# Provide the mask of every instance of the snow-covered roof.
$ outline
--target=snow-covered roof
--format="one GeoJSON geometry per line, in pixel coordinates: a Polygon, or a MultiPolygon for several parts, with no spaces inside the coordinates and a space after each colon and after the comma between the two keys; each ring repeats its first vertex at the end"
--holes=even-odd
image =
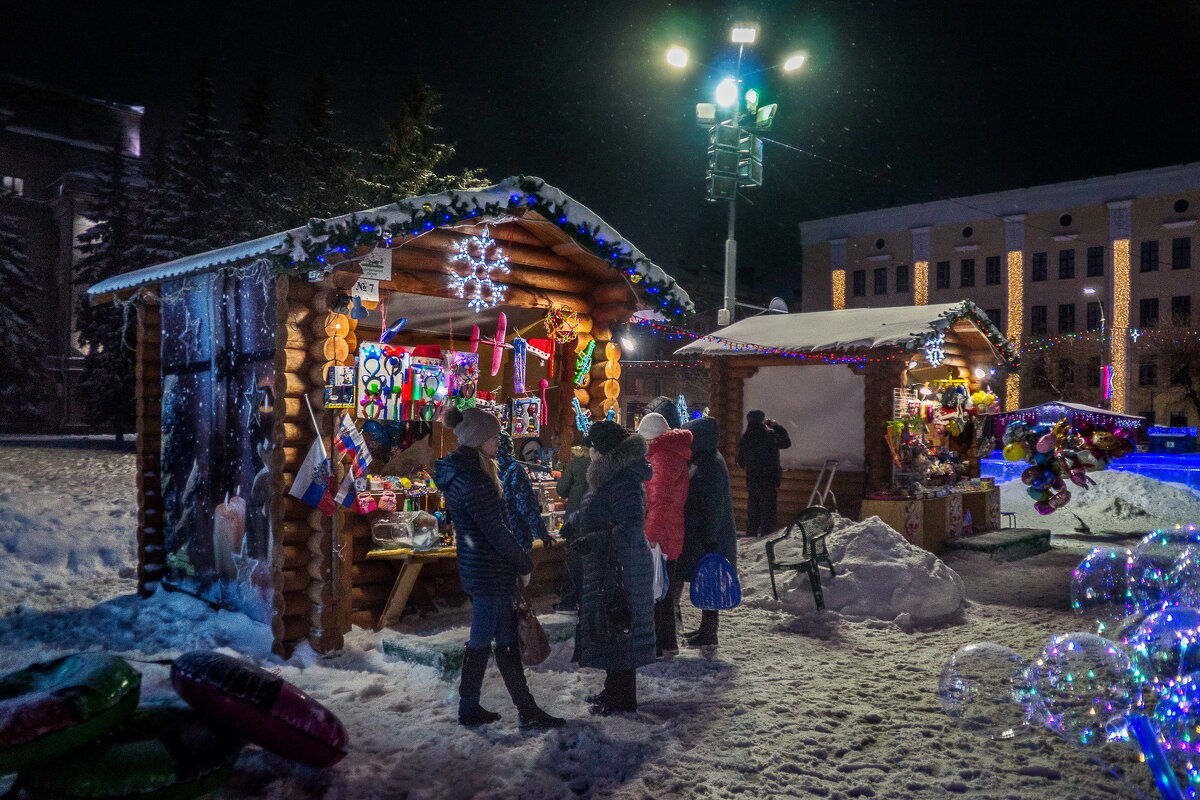
{"type": "Polygon", "coordinates": [[[746,351],[788,353],[829,352],[890,347],[916,349],[942,334],[961,318],[969,318],[993,344],[1006,362],[1014,366],[1019,360],[1016,352],[990,320],[969,300],[949,304],[876,308],[857,308],[815,312],[780,314],[765,314],[745,319],[698,339],[676,351],[676,355],[730,355],[746,351]]]}
{"type": "Polygon", "coordinates": [[[514,176],[489,187],[476,190],[449,191],[416,197],[375,208],[318,221],[294,229],[115,276],[89,287],[88,296],[99,297],[149,284],[209,271],[257,256],[269,256],[299,272],[312,268],[320,269],[328,254],[348,251],[345,241],[351,244],[385,243],[466,218],[510,217],[518,209],[533,208],[585,248],[627,275],[651,305],[679,314],[693,313],[694,307],[686,292],[666,273],[591,210],[535,176],[514,176]]]}
{"type": "Polygon", "coordinates": [[[1059,401],[1051,401],[1037,406],[1010,411],[1006,411],[996,415],[1000,420],[1009,417],[1014,418],[1034,414],[1060,415],[1063,409],[1079,413],[1108,416],[1132,420],[1146,420],[1141,416],[1121,413],[1088,405],[1059,401]]]}

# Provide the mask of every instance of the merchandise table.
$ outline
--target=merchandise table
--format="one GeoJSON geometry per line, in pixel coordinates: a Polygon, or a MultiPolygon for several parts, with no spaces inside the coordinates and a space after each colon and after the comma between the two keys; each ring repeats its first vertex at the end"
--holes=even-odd
{"type": "MultiPolygon", "coordinates": [[[[387,601],[374,627],[374,631],[379,631],[397,622],[402,614],[425,564],[433,563],[445,559],[455,559],[458,551],[454,546],[437,549],[418,551],[407,548],[388,550],[372,550],[365,555],[367,560],[382,560],[396,562],[399,568],[387,601]]],[[[535,566],[545,559],[539,558],[540,552],[548,548],[539,540],[534,540],[532,556],[535,566]]],[[[551,549],[560,549],[566,544],[557,540],[551,549]]]]}
{"type": "Polygon", "coordinates": [[[951,493],[937,497],[917,498],[863,498],[860,518],[876,516],[903,535],[905,539],[935,554],[943,551],[945,540],[959,536],[962,530],[965,510],[971,510],[973,532],[999,529],[1000,517],[999,489],[993,486],[964,492],[951,493]]]}

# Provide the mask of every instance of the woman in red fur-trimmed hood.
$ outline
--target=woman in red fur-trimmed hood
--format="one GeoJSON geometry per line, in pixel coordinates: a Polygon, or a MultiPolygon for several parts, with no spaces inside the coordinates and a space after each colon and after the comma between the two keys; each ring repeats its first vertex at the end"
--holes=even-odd
{"type": "Polygon", "coordinates": [[[673,589],[655,606],[656,654],[666,660],[672,659],[678,652],[675,611],[675,562],[682,551],[684,539],[684,508],[688,490],[692,435],[690,431],[679,429],[671,430],[666,417],[657,413],[650,413],[642,418],[638,430],[649,445],[647,458],[652,468],[652,478],[645,483],[647,496],[646,537],[651,543],[658,543],[667,559],[667,574],[673,589]]]}

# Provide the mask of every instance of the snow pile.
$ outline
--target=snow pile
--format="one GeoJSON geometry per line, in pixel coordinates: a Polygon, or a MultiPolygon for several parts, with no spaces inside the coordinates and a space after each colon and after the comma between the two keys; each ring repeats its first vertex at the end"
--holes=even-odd
{"type": "MultiPolygon", "coordinates": [[[[903,628],[936,624],[956,617],[964,607],[965,591],[961,577],[934,555],[908,542],[896,531],[875,516],[859,523],[836,517],[837,522],[827,541],[829,552],[838,574],[831,578],[827,570],[822,567],[821,579],[826,609],[855,619],[870,618],[894,621],[903,628]]],[[[760,543],[748,543],[738,569],[744,579],[743,591],[747,598],[770,599],[770,586],[765,549],[760,543]]],[[[808,575],[789,570],[775,573],[781,601],[789,611],[803,613],[815,609],[808,575]]],[[[790,536],[775,553],[778,561],[798,560],[799,541],[793,542],[790,536]]]]}
{"type": "Polygon", "coordinates": [[[0,447],[0,588],[26,588],[83,577],[99,578],[125,569],[130,576],[136,566],[135,545],[136,515],[134,458],[130,453],[38,447],[0,447]],[[102,482],[106,490],[99,492],[91,490],[102,482]]]}
{"type": "Polygon", "coordinates": [[[1200,522],[1200,496],[1185,486],[1163,482],[1132,472],[1105,470],[1088,473],[1096,484],[1085,489],[1070,485],[1072,499],[1068,505],[1052,514],[1044,516],[1037,513],[1026,491],[1028,487],[1017,479],[1000,484],[1002,510],[1016,512],[1018,527],[1045,528],[1059,526],[1071,529],[1077,525],[1076,514],[1095,533],[1112,530],[1132,532],[1148,532],[1156,528],[1200,522]]]}

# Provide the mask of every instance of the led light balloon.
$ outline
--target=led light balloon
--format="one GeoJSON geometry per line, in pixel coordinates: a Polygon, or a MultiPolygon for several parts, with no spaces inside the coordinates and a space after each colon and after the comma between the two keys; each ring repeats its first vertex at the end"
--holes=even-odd
{"type": "Polygon", "coordinates": [[[968,644],[953,654],[942,669],[939,682],[939,694],[944,712],[969,732],[993,739],[1011,739],[1028,731],[1025,707],[1015,693],[1016,683],[1027,667],[1027,663],[1013,648],[990,642],[968,644]]]}

